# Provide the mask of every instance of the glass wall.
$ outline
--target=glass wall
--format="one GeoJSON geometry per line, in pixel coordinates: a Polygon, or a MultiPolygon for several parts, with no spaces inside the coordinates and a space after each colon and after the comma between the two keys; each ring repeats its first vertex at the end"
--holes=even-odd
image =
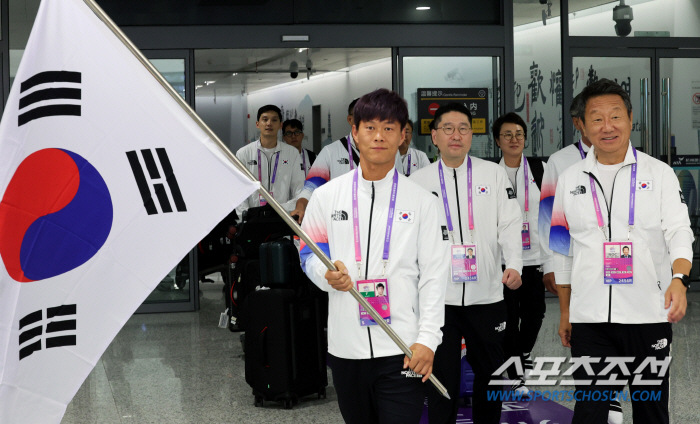
{"type": "Polygon", "coordinates": [[[320,138],[324,145],[348,134],[351,130],[346,120],[348,105],[352,100],[375,89],[392,87],[391,49],[385,48],[313,49],[293,48],[289,49],[212,49],[195,51],[196,111],[234,153],[246,144],[259,138],[259,132],[255,125],[258,108],[268,104],[277,105],[282,111],[284,120],[294,118],[300,120],[304,126],[303,148],[315,151],[314,138],[320,138]],[[320,122],[313,123],[313,107],[320,107],[320,122]],[[299,72],[294,77],[290,71],[292,66],[299,72]],[[320,134],[315,134],[314,127],[320,128],[320,134]]]}
{"type": "Polygon", "coordinates": [[[528,156],[548,156],[563,147],[563,120],[568,118],[568,112],[563,111],[563,98],[561,46],[560,2],[555,0],[543,5],[538,2],[530,3],[515,3],[513,11],[514,15],[514,76],[515,112],[519,114],[528,125],[528,136],[524,153],[528,156]]]}

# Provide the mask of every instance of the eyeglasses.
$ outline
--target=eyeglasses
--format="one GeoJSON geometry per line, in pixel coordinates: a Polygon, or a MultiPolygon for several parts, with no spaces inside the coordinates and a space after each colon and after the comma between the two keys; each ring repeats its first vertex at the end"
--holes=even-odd
{"type": "MultiPolygon", "coordinates": [[[[456,128],[453,126],[443,126],[436,129],[442,129],[446,135],[452,135],[455,131],[456,128]]],[[[472,129],[470,127],[462,126],[458,128],[461,135],[466,135],[470,133],[472,129]]]]}
{"type": "Polygon", "coordinates": [[[525,139],[525,137],[524,133],[520,132],[519,132],[514,135],[511,133],[499,134],[503,139],[507,141],[511,141],[515,136],[516,140],[521,141],[525,139]]]}
{"type": "Polygon", "coordinates": [[[292,131],[288,131],[283,134],[284,136],[288,137],[295,136],[299,136],[303,134],[303,132],[298,130],[293,132],[292,131]]]}

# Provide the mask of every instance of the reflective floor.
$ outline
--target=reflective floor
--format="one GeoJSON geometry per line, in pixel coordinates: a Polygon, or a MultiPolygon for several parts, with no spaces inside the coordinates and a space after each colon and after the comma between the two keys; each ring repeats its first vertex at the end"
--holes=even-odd
{"type": "MultiPolygon", "coordinates": [[[[330,374],[326,399],[304,398],[291,410],[285,410],[281,404],[266,403],[263,409],[254,407],[251,391],[244,378],[244,364],[238,334],[217,327],[219,315],[223,311],[222,284],[202,284],[201,311],[194,313],[135,315],[130,319],[112,343],[68,407],[62,424],[105,423],[293,423],[342,423],[330,374]]],[[[700,417],[700,308],[700,292],[689,293],[689,308],[685,319],[674,327],[671,373],[671,423],[696,423],[700,417]]],[[[533,356],[566,356],[570,352],[561,345],[557,334],[559,311],[557,299],[547,299],[547,314],[533,356]]],[[[631,404],[622,402],[626,423],[632,423],[631,404]]],[[[573,402],[561,402],[564,407],[573,408],[573,402]]],[[[504,413],[501,422],[508,422],[508,414],[504,413]]],[[[459,422],[470,423],[471,419],[459,422]]]]}

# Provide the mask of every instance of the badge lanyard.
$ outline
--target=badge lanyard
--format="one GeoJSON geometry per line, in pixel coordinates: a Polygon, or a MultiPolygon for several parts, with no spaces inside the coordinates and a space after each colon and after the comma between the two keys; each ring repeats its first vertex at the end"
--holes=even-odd
{"type": "MultiPolygon", "coordinates": [[[[269,189],[271,189],[275,181],[279,158],[281,151],[278,151],[276,154],[275,164],[269,189]]],[[[261,163],[261,152],[262,151],[258,150],[258,171],[259,181],[262,182],[261,163]]]]}
{"type": "MultiPolygon", "coordinates": [[[[362,260],[360,240],[359,214],[358,199],[358,170],[355,170],[353,178],[352,196],[353,208],[353,230],[355,249],[355,258],[358,269],[359,279],[361,279],[361,268],[362,260]]],[[[388,216],[384,242],[383,255],[383,268],[382,275],[383,277],[389,258],[390,242],[393,224],[393,220],[395,207],[398,182],[398,172],[396,169],[393,178],[388,216]]]]}
{"type": "MultiPolygon", "coordinates": [[[[529,202],[529,182],[528,163],[526,158],[523,154],[524,181],[525,191],[525,200],[524,204],[525,214],[525,222],[528,222],[529,202]]],[[[517,185],[517,179],[516,182],[517,185]]]]}
{"type": "MultiPolygon", "coordinates": [[[[635,196],[637,164],[636,162],[632,164],[631,173],[630,188],[629,211],[629,215],[628,220],[629,230],[633,230],[634,224],[635,196]]],[[[604,223],[600,205],[597,194],[596,184],[592,175],[589,175],[590,186],[595,210],[599,228],[604,232],[604,223]]],[[[636,149],[632,146],[632,150],[636,161],[637,157],[636,149]]],[[[629,238],[629,231],[628,233],[628,240],[629,238]]]]}
{"type": "Polygon", "coordinates": [[[585,160],[586,156],[585,152],[584,152],[582,147],[583,143],[581,139],[578,144],[579,151],[581,156],[582,160],[585,160]]]}
{"type": "Polygon", "coordinates": [[[409,153],[407,158],[408,164],[408,166],[407,171],[405,175],[408,176],[410,176],[411,170],[411,154],[409,153]]]}
{"type": "Polygon", "coordinates": [[[354,163],[352,149],[352,141],[351,143],[352,137],[350,132],[347,137],[347,144],[349,159],[351,171],[352,170],[354,169],[354,163]]]}
{"type": "Polygon", "coordinates": [[[302,152],[301,154],[303,163],[303,167],[305,175],[306,178],[307,174],[306,159],[306,153],[302,148],[302,152]]]}
{"type": "MultiPolygon", "coordinates": [[[[447,220],[448,230],[453,243],[454,245],[453,227],[446,189],[443,169],[441,159],[438,163],[439,176],[442,196],[444,208],[447,220]]],[[[471,160],[469,156],[467,156],[468,163],[467,168],[468,194],[468,208],[469,226],[472,242],[474,241],[473,232],[474,227],[473,220],[472,193],[472,171],[471,160]]]]}

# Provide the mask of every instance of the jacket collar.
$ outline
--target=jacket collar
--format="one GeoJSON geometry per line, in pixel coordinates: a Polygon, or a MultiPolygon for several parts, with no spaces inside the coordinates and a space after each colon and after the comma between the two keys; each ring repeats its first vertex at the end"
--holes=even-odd
{"type": "MultiPolygon", "coordinates": [[[[281,144],[284,142],[281,142],[278,140],[273,152],[277,152],[281,150],[281,144]]],[[[256,142],[256,147],[257,149],[262,151],[263,148],[261,144],[261,140],[259,138],[256,142]]]]}
{"type": "Polygon", "coordinates": [[[360,166],[357,167],[358,177],[358,186],[361,191],[371,192],[372,188],[372,183],[374,183],[375,191],[382,190],[386,187],[390,188],[393,182],[393,178],[396,168],[392,167],[388,172],[385,177],[379,180],[375,181],[369,181],[364,178],[362,174],[362,170],[360,166]]]}
{"type": "MultiPolygon", "coordinates": [[[[468,165],[468,161],[469,155],[466,155],[462,163],[459,167],[456,168],[452,168],[446,165],[442,158],[440,158],[440,161],[442,165],[444,170],[447,170],[456,169],[458,173],[466,173],[468,165]]],[[[472,162],[472,166],[474,166],[473,160],[472,162]]]]}
{"type": "MultiPolygon", "coordinates": [[[[586,157],[584,168],[584,172],[589,173],[593,171],[596,167],[597,160],[594,146],[592,145],[586,157]]],[[[623,166],[629,165],[637,162],[634,156],[633,149],[632,145],[630,140],[628,143],[628,148],[625,157],[623,161],[623,166]]]]}
{"type": "MultiPolygon", "coordinates": [[[[499,162],[499,166],[500,165],[505,169],[508,167],[506,166],[503,156],[499,162]]],[[[521,169],[524,163],[523,157],[525,156],[521,154],[521,159],[520,164],[517,169],[521,169]]]]}

